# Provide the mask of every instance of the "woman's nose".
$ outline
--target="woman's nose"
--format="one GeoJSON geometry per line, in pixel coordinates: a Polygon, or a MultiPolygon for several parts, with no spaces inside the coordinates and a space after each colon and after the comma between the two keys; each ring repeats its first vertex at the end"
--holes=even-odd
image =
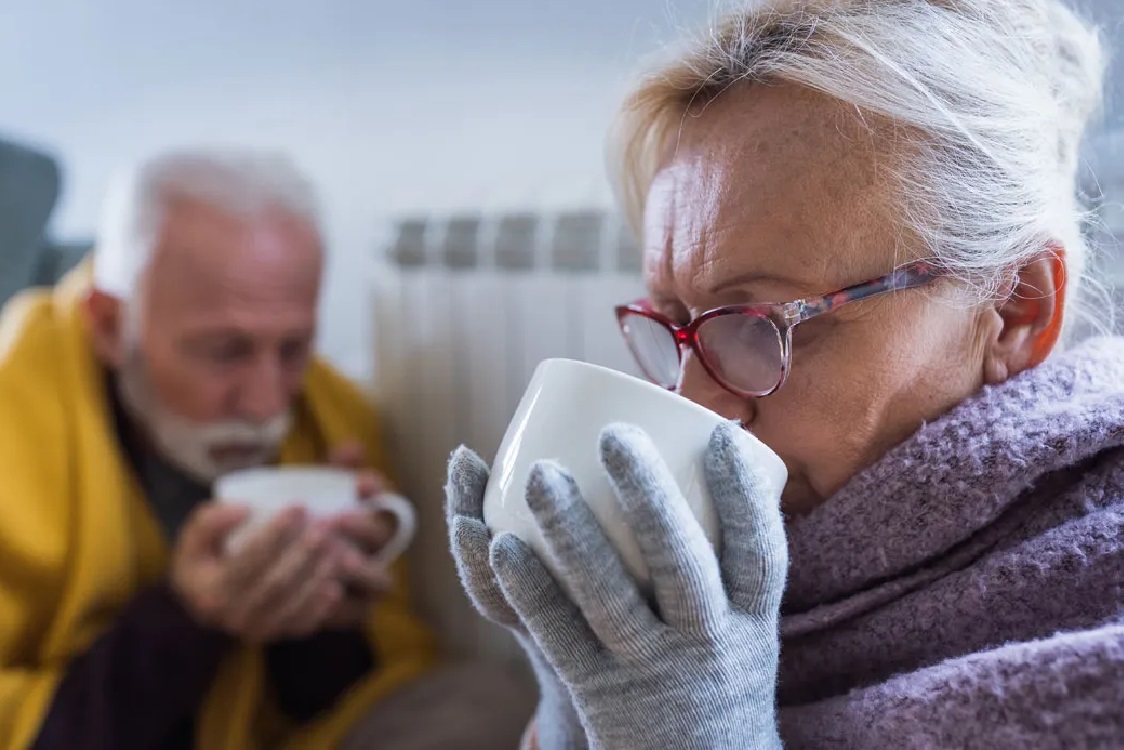
{"type": "Polygon", "coordinates": [[[755,413],[754,400],[741,397],[728,391],[712,378],[693,351],[687,351],[681,361],[679,383],[676,390],[681,395],[713,411],[726,419],[737,420],[747,424],[751,422],[755,413]]]}

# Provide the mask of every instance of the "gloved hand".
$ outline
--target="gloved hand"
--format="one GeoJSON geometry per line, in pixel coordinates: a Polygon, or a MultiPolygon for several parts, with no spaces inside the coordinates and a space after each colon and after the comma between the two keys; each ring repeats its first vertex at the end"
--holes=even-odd
{"type": "Polygon", "coordinates": [[[550,462],[538,462],[529,481],[528,502],[545,537],[548,549],[576,600],[572,602],[529,546],[508,533],[491,541],[491,564],[506,600],[572,694],[592,748],[618,749],[747,750],[782,747],[776,726],[775,691],[779,651],[778,620],[787,567],[787,549],[778,493],[749,462],[740,445],[749,438],[731,422],[714,431],[705,461],[707,481],[723,533],[719,560],[650,439],[637,427],[613,425],[602,432],[601,459],[652,574],[654,607],[640,593],[565,469],[550,462]]]}
{"type": "Polygon", "coordinates": [[[535,718],[539,750],[586,750],[588,744],[569,692],[549,665],[500,590],[489,563],[490,533],[483,521],[482,505],[489,474],[488,466],[472,451],[462,446],[455,451],[449,463],[446,489],[448,524],[452,551],[463,586],[480,614],[512,632],[526,653],[533,668],[540,690],[540,700],[535,718]]]}

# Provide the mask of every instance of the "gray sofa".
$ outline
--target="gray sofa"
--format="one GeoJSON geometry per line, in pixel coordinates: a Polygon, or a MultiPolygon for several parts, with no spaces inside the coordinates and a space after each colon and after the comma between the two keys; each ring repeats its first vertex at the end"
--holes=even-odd
{"type": "Polygon", "coordinates": [[[58,161],[53,155],[30,146],[0,139],[0,305],[26,287],[52,284],[86,255],[92,246],[90,242],[57,242],[49,235],[49,223],[61,193],[62,172],[58,161]]]}

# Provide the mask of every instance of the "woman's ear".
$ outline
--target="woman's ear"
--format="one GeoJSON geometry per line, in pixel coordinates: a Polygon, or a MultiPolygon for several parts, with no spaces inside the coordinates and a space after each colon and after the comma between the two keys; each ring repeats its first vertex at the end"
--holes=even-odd
{"type": "Polygon", "coordinates": [[[95,354],[102,363],[112,369],[118,368],[123,361],[125,344],[124,329],[124,305],[119,298],[97,290],[92,289],[83,301],[82,310],[95,354]]]}
{"type": "Polygon", "coordinates": [[[1060,337],[1064,316],[1066,293],[1065,253],[1062,247],[1054,247],[1017,269],[1002,299],[995,304],[995,311],[1000,322],[1000,329],[985,355],[984,377],[987,384],[998,384],[1023,371],[1041,364],[1055,347],[1060,337]]]}

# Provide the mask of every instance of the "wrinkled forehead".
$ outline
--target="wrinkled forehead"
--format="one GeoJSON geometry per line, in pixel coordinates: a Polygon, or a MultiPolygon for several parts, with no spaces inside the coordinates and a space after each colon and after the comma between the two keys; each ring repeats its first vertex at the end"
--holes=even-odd
{"type": "Polygon", "coordinates": [[[749,86],[732,91],[685,117],[667,159],[652,184],[645,215],[645,265],[650,284],[675,291],[677,297],[702,292],[732,275],[778,275],[817,290],[868,272],[876,276],[893,259],[895,240],[891,165],[897,163],[893,137],[828,97],[791,86],[749,86]]]}
{"type": "Polygon", "coordinates": [[[145,275],[146,307],[181,311],[202,318],[238,315],[258,317],[312,315],[318,302],[323,260],[319,237],[315,229],[297,217],[279,210],[267,209],[250,214],[235,214],[195,201],[182,200],[171,203],[157,231],[152,258],[145,275]]]}

